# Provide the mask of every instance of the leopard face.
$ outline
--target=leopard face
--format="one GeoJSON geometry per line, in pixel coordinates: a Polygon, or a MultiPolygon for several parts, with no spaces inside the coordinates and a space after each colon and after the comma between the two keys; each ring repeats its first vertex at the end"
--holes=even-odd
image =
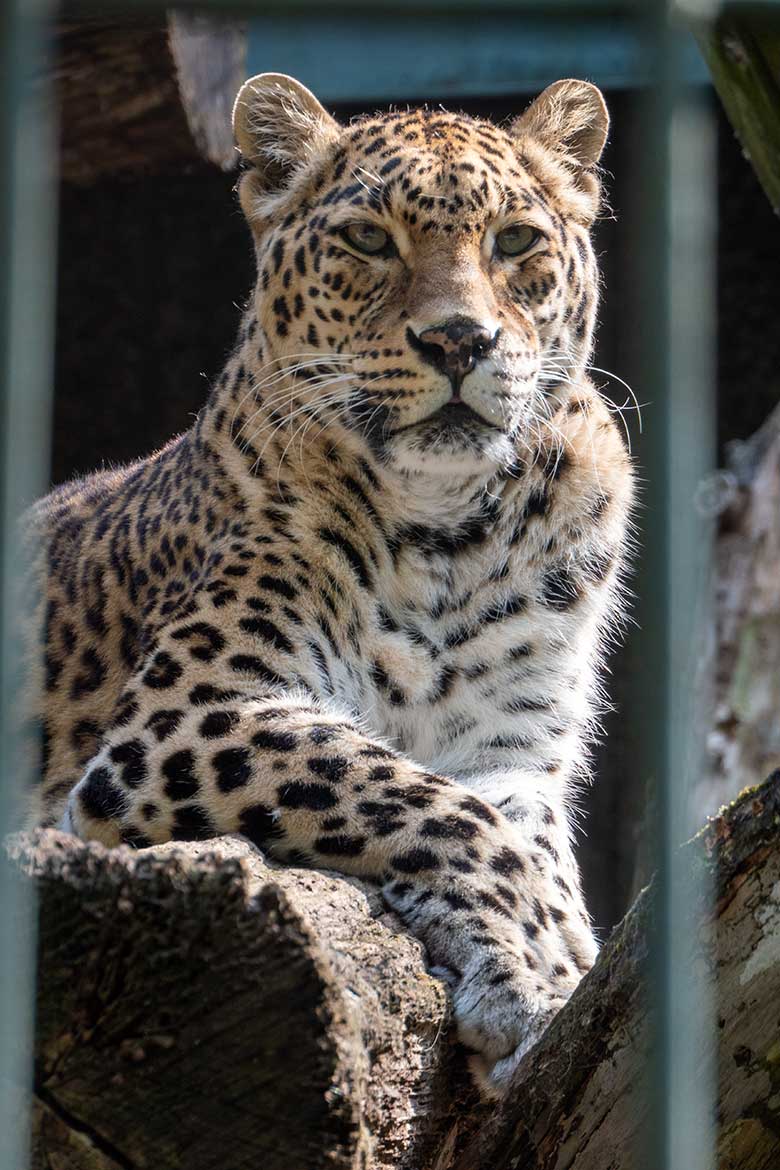
{"type": "Polygon", "coordinates": [[[492,474],[511,465],[551,411],[551,402],[586,363],[591,345],[598,283],[588,230],[598,207],[599,190],[594,170],[606,136],[607,116],[599,91],[583,82],[557,82],[506,130],[462,115],[422,110],[385,114],[340,127],[300,84],[280,75],[263,75],[245,84],[236,102],[236,136],[248,168],[241,182],[241,202],[254,231],[259,275],[255,304],[266,341],[267,406],[281,424],[301,419],[344,432],[402,473],[492,474]]]}

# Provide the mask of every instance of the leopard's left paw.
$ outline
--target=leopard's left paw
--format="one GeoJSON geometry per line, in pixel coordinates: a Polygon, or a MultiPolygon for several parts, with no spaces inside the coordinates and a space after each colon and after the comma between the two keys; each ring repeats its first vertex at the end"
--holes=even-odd
{"type": "Polygon", "coordinates": [[[556,1013],[552,1012],[543,1014],[528,1020],[526,1036],[509,1055],[492,1062],[477,1054],[471,1055],[468,1060],[469,1070],[480,1093],[485,1100],[500,1101],[506,1096],[514,1076],[516,1070],[525,1056],[535,1045],[556,1013]]]}

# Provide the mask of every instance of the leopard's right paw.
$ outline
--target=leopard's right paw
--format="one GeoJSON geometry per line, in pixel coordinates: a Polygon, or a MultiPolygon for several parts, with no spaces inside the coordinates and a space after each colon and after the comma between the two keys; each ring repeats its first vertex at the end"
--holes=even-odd
{"type": "Polygon", "coordinates": [[[509,1055],[497,1061],[489,1061],[477,1054],[470,1055],[468,1063],[471,1076],[482,1097],[490,1101],[498,1102],[506,1097],[517,1069],[525,1056],[541,1037],[549,1019],[539,1021],[537,1026],[532,1021],[526,1039],[509,1055]]]}
{"type": "Polygon", "coordinates": [[[473,1066],[480,1087],[490,1096],[500,1095],[500,1086],[505,1078],[495,1066],[511,1060],[514,1068],[523,1055],[537,1040],[549,1022],[566,1001],[568,995],[557,990],[553,992],[533,983],[519,956],[516,960],[508,953],[499,957],[483,958],[464,973],[453,994],[453,1006],[459,1040],[475,1054],[476,1060],[473,1066]]]}

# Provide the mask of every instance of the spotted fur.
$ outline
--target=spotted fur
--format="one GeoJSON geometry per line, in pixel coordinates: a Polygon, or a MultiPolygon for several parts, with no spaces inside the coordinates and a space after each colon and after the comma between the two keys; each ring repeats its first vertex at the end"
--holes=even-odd
{"type": "Polygon", "coordinates": [[[238,98],[234,123],[245,166],[239,193],[256,248],[258,280],[234,351],[192,428],[147,459],[63,486],[33,508],[25,525],[36,564],[27,599],[45,609],[43,640],[27,650],[41,670],[45,767],[35,815],[87,838],[135,847],[238,830],[278,859],[372,877],[451,982],[460,1038],[474,1051],[474,1069],[487,1092],[501,1092],[519,1057],[592,962],[595,949],[572,849],[572,820],[596,707],[600,647],[615,615],[632,488],[629,464],[615,421],[586,375],[597,303],[597,273],[588,232],[600,201],[596,166],[608,125],[602,98],[585,82],[558,82],[508,128],[437,110],[401,111],[338,126],[302,85],[267,74],[247,83],[238,98]],[[506,227],[532,228],[521,256],[502,252],[506,227]]]}

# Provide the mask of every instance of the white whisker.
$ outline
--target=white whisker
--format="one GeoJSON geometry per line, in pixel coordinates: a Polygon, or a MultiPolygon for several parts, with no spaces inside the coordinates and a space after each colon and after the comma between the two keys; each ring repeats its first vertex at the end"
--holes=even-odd
{"type": "Polygon", "coordinates": [[[318,389],[343,379],[351,378],[351,375],[345,374],[331,375],[322,373],[300,382],[293,380],[292,385],[287,386],[262,400],[258,405],[255,411],[247,418],[233,437],[234,441],[238,439],[246,428],[250,426],[259,415],[266,411],[278,412],[285,400],[293,401],[298,391],[314,385],[318,389]]]}
{"type": "Polygon", "coordinates": [[[638,414],[640,435],[642,432],[642,423],[641,408],[635,393],[630,385],[617,375],[612,372],[602,368],[590,365],[586,368],[591,371],[602,374],[607,377],[612,378],[626,389],[631,399],[638,414]]]}
{"type": "MultiPolygon", "coordinates": [[[[272,376],[255,380],[236,405],[231,420],[229,432],[232,435],[237,414],[247,399],[274,385],[288,376],[301,370],[331,363],[346,363],[355,360],[355,355],[321,354],[313,353],[309,354],[302,353],[285,355],[286,358],[304,358],[308,360],[293,363],[275,371],[272,376]]],[[[259,374],[277,364],[282,358],[276,358],[260,368],[259,374]]]]}

